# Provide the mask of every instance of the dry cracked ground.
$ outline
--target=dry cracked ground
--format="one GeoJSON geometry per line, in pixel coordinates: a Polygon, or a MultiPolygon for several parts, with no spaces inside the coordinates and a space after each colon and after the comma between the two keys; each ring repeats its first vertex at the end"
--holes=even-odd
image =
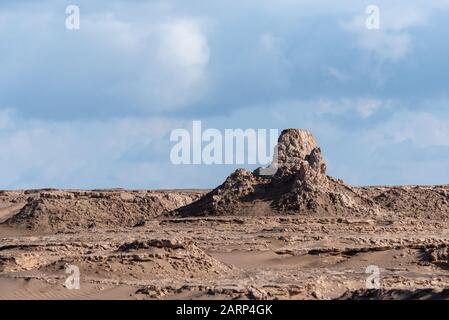
{"type": "Polygon", "coordinates": [[[215,190],[174,190],[158,191],[113,189],[88,191],[78,190],[33,190],[0,192],[0,299],[445,299],[449,297],[449,216],[449,186],[359,187],[349,186],[342,181],[326,175],[326,166],[316,141],[309,132],[290,128],[281,134],[278,145],[276,174],[268,176],[256,171],[236,170],[215,190]],[[80,271],[80,289],[67,289],[66,284],[68,266],[77,266],[80,271]],[[365,272],[368,266],[379,267],[379,289],[367,289],[367,279],[373,274],[365,272]]]}

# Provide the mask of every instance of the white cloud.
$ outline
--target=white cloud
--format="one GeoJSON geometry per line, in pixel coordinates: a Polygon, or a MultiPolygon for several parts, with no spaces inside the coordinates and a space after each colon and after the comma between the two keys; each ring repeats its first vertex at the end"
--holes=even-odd
{"type": "Polygon", "coordinates": [[[438,146],[449,146],[449,128],[447,124],[449,120],[447,116],[440,116],[425,112],[400,111],[394,114],[394,116],[387,121],[379,125],[367,135],[370,141],[370,145],[377,147],[389,144],[400,143],[405,141],[409,141],[421,147],[438,146]]]}
{"type": "Polygon", "coordinates": [[[158,70],[158,76],[148,79],[145,75],[142,79],[141,88],[143,93],[149,92],[158,99],[161,111],[168,109],[166,108],[175,109],[180,108],[196,100],[204,94],[207,88],[207,69],[210,58],[210,49],[206,35],[203,33],[198,23],[192,20],[187,20],[183,19],[165,23],[157,29],[160,33],[156,50],[156,56],[147,70],[150,74],[153,68],[158,70]]]}
{"type": "Polygon", "coordinates": [[[362,11],[354,16],[351,21],[342,23],[342,27],[355,35],[357,43],[361,48],[374,54],[384,60],[396,61],[408,55],[413,50],[413,39],[408,30],[413,27],[419,27],[427,24],[433,14],[438,13],[442,10],[449,8],[449,1],[445,0],[441,1],[428,1],[419,3],[382,1],[376,3],[380,10],[380,29],[371,30],[367,29],[365,23],[368,16],[362,11]]]}
{"type": "Polygon", "coordinates": [[[377,112],[380,108],[389,106],[389,103],[386,103],[378,99],[361,99],[356,102],[356,109],[360,115],[364,118],[367,118],[371,116],[377,112]]]}
{"type": "Polygon", "coordinates": [[[154,111],[168,111],[184,108],[197,99],[205,92],[207,85],[207,69],[210,58],[210,49],[207,37],[203,31],[201,23],[193,18],[156,18],[151,21],[122,21],[117,16],[110,14],[87,17],[85,28],[92,32],[89,36],[92,43],[98,43],[127,61],[122,60],[117,62],[124,67],[123,73],[136,72],[130,77],[123,77],[115,86],[109,89],[118,95],[127,94],[133,97],[135,101],[145,109],[150,109],[154,111]]]}
{"type": "MultiPolygon", "coordinates": [[[[91,101],[99,98],[103,101],[117,102],[119,108],[119,101],[132,111],[143,111],[147,113],[183,109],[197,101],[207,90],[207,70],[210,58],[210,49],[204,25],[199,19],[185,15],[181,17],[164,9],[165,14],[158,16],[158,11],[149,11],[147,19],[134,19],[130,16],[134,11],[123,14],[118,11],[114,13],[83,10],[81,5],[81,27],[79,31],[67,31],[59,21],[64,18],[64,11],[57,12],[60,6],[46,8],[45,14],[37,14],[28,7],[20,7],[21,11],[17,8],[7,8],[0,16],[1,21],[7,22],[9,28],[0,30],[0,42],[8,44],[8,50],[0,51],[0,82],[5,91],[23,90],[23,83],[29,84],[30,88],[25,88],[36,95],[35,103],[44,110],[49,109],[49,114],[55,114],[62,111],[55,99],[63,99],[57,95],[42,93],[47,88],[31,83],[40,74],[40,81],[45,82],[61,95],[65,92],[64,100],[75,100],[79,97],[91,101]],[[14,86],[11,79],[22,85],[14,86]]],[[[118,111],[111,106],[109,113],[113,114],[118,111]]],[[[26,108],[36,108],[36,104],[32,106],[27,105],[26,108]]]]}
{"type": "Polygon", "coordinates": [[[207,39],[197,24],[190,20],[178,20],[163,25],[161,29],[162,31],[162,37],[159,54],[161,60],[165,60],[169,63],[173,63],[182,67],[195,67],[193,66],[205,67],[209,63],[210,51],[207,41],[207,39]]]}
{"type": "Polygon", "coordinates": [[[312,101],[306,102],[309,106],[308,108],[313,110],[319,115],[331,114],[336,115],[347,115],[355,112],[359,117],[366,119],[373,115],[382,109],[392,108],[391,107],[393,103],[389,100],[383,100],[375,98],[367,97],[363,97],[359,98],[349,98],[333,100],[327,99],[323,99],[312,101]]]}
{"type": "Polygon", "coordinates": [[[160,144],[172,129],[181,126],[178,121],[161,118],[133,118],[113,119],[105,121],[71,122],[59,122],[27,120],[16,118],[14,122],[14,130],[4,131],[0,130],[0,144],[2,148],[0,155],[0,167],[8,169],[0,171],[1,189],[15,187],[29,188],[40,187],[80,187],[125,186],[132,187],[131,181],[140,181],[136,186],[151,188],[155,186],[155,180],[165,176],[158,170],[150,172],[140,172],[135,168],[158,168],[158,159],[165,153],[165,147],[161,149],[160,144]],[[130,161],[126,160],[136,150],[140,153],[137,160],[130,161]],[[141,177],[151,177],[155,179],[146,181],[141,177]]]}
{"type": "Polygon", "coordinates": [[[3,130],[11,128],[13,124],[13,119],[12,121],[13,114],[13,110],[9,109],[0,109],[0,130],[3,130]]]}
{"type": "Polygon", "coordinates": [[[346,81],[348,78],[345,74],[336,68],[334,67],[328,67],[326,71],[327,71],[327,74],[339,81],[342,82],[346,81]]]}
{"type": "MultiPolygon", "coordinates": [[[[144,33],[139,37],[143,40],[136,41],[136,47],[139,48],[138,55],[143,63],[140,68],[140,75],[136,81],[132,81],[126,85],[127,90],[136,96],[138,101],[143,105],[155,111],[163,111],[180,109],[184,108],[200,98],[207,88],[207,69],[210,58],[210,50],[207,37],[202,31],[199,23],[191,19],[173,19],[168,22],[162,22],[151,27],[140,26],[138,30],[152,30],[146,37],[144,33]]],[[[132,29],[134,34],[144,31],[136,31],[137,27],[132,29]]],[[[124,90],[121,85],[116,91],[124,90]]]]}
{"type": "Polygon", "coordinates": [[[412,45],[411,36],[405,33],[391,34],[387,32],[379,31],[381,32],[370,34],[371,35],[366,34],[359,38],[359,44],[365,49],[375,54],[383,59],[391,60],[392,61],[396,61],[404,57],[411,51],[412,45]]]}
{"type": "Polygon", "coordinates": [[[343,24],[344,28],[355,34],[357,43],[359,47],[375,55],[383,60],[397,61],[405,56],[410,52],[412,43],[410,35],[404,32],[389,28],[383,24],[383,17],[381,14],[381,27],[377,30],[370,30],[365,27],[365,16],[357,16],[349,23],[343,24]]]}

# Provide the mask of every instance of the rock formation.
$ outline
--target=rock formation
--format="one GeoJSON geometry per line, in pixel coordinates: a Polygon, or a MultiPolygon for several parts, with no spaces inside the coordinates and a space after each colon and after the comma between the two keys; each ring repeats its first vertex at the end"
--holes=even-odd
{"type": "Polygon", "coordinates": [[[140,226],[147,220],[185,205],[197,199],[202,195],[202,191],[184,191],[174,192],[112,189],[108,190],[85,191],[81,190],[33,190],[22,192],[15,196],[22,205],[17,213],[8,219],[5,223],[11,226],[17,226],[31,230],[48,231],[58,231],[82,229],[129,227],[140,226]]]}
{"type": "Polygon", "coordinates": [[[268,169],[260,168],[252,172],[243,169],[239,169],[229,176],[224,183],[197,201],[191,204],[176,210],[175,214],[182,216],[226,215],[291,214],[308,214],[312,213],[321,214],[338,214],[343,215],[347,213],[363,215],[376,212],[375,203],[341,181],[326,175],[326,164],[322,155],[321,150],[312,134],[308,130],[286,129],[280,135],[275,152],[275,159],[268,169]],[[267,176],[266,171],[273,174],[267,176]]]}

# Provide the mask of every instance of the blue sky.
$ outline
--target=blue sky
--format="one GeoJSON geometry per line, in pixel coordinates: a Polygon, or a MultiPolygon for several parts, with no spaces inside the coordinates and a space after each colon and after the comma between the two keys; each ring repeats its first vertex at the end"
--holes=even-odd
{"type": "Polygon", "coordinates": [[[193,120],[201,120],[204,128],[307,128],[315,134],[324,152],[330,174],[356,185],[427,184],[449,183],[449,44],[447,33],[449,26],[449,1],[296,1],[292,0],[204,1],[124,1],[118,0],[80,1],[1,1],[0,6],[0,189],[52,187],[75,188],[125,187],[130,188],[162,188],[213,187],[220,183],[235,166],[175,166],[170,163],[170,131],[177,128],[189,128],[193,120]],[[78,5],[81,12],[81,28],[75,32],[65,29],[66,7],[70,4],[78,5]],[[371,3],[380,7],[380,30],[367,30],[365,9],[371,3]]]}

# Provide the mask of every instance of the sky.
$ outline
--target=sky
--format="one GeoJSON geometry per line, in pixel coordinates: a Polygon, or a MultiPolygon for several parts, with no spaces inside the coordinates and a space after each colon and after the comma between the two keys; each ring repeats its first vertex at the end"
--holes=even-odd
{"type": "Polygon", "coordinates": [[[355,185],[448,184],[449,177],[449,0],[406,1],[354,0],[335,1],[311,0],[182,1],[168,0],[134,1],[114,0],[31,1],[1,0],[0,5],[0,189],[53,188],[210,188],[220,184],[238,165],[175,165],[170,162],[170,131],[180,128],[190,129],[193,120],[201,120],[203,128],[276,128],[306,128],[315,135],[323,151],[329,174],[355,185]],[[365,26],[367,5],[375,5],[379,7],[380,29],[370,30],[365,26]],[[80,10],[80,29],[66,29],[67,5],[77,5],[80,10]]]}

